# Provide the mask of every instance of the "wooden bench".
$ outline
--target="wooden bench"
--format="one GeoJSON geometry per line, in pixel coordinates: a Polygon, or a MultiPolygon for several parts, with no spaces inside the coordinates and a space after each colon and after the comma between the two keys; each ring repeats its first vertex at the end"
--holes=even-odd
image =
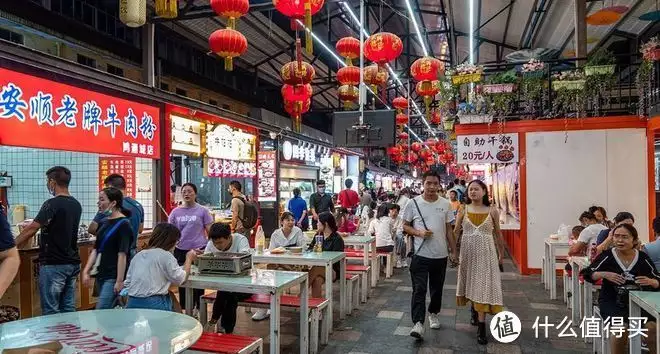
{"type": "MultiPolygon", "coordinates": [[[[331,324],[327,323],[327,311],[329,302],[327,299],[310,297],[308,300],[310,328],[309,334],[310,340],[310,353],[317,353],[319,345],[319,325],[320,327],[320,342],[323,346],[328,343],[331,324]]],[[[270,295],[262,294],[256,294],[240,302],[238,306],[254,308],[259,308],[270,309],[270,295]]],[[[207,305],[215,300],[216,292],[200,296],[200,309],[199,313],[200,321],[205,326],[207,319],[207,305]]],[[[298,309],[300,306],[300,298],[296,296],[286,295],[280,295],[280,308],[298,309]]]]}
{"type": "Polygon", "coordinates": [[[361,302],[366,304],[369,289],[370,279],[370,274],[372,270],[371,266],[357,265],[349,264],[351,265],[346,265],[346,273],[351,274],[358,274],[360,277],[362,286],[361,287],[361,302]]]}
{"type": "Polygon", "coordinates": [[[240,354],[263,353],[263,341],[261,338],[253,337],[241,336],[230,334],[224,334],[203,332],[198,341],[189,348],[185,353],[211,353],[234,354],[240,354]]]}
{"type": "Polygon", "coordinates": [[[359,286],[360,276],[357,274],[348,274],[347,272],[346,277],[347,292],[346,290],[347,297],[348,311],[350,315],[354,309],[358,307],[359,301],[359,286]]]}

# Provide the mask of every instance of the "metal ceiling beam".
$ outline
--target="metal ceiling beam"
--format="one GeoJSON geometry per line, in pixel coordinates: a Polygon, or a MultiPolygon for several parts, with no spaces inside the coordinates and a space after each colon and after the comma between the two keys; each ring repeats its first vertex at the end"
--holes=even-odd
{"type": "Polygon", "coordinates": [[[423,13],[421,13],[421,8],[419,2],[419,0],[415,0],[416,12],[418,12],[421,14],[419,15],[421,28],[424,32],[424,35],[426,40],[426,44],[430,53],[431,57],[435,57],[434,51],[432,47],[428,36],[424,18],[423,13]]]}
{"type": "MultiPolygon", "coordinates": [[[[506,42],[506,40],[510,23],[511,16],[513,8],[513,4],[515,3],[515,0],[510,0],[510,2],[508,8],[508,12],[504,30],[503,34],[502,43],[506,42]]],[[[497,50],[497,61],[502,61],[502,60],[504,49],[503,47],[499,47],[497,50]]]]}
{"type": "Polygon", "coordinates": [[[636,10],[644,1],[642,0],[637,0],[633,6],[611,27],[605,36],[601,37],[601,38],[596,44],[593,48],[593,51],[597,49],[604,43],[613,35],[620,25],[624,23],[636,10]]]}
{"type": "MultiPolygon", "coordinates": [[[[453,44],[451,38],[448,38],[447,41],[448,48],[447,48],[450,54],[448,57],[450,58],[449,60],[449,64],[452,65],[453,63],[451,54],[453,51],[453,44]]],[[[443,30],[445,30],[449,29],[447,18],[446,14],[444,17],[443,15],[443,30]]],[[[444,0],[441,0],[440,2],[441,8],[442,13],[446,13],[445,7],[444,4],[444,0]]]]}
{"type": "MultiPolygon", "coordinates": [[[[446,14],[445,13],[437,11],[419,9],[418,12],[425,14],[429,14],[439,16],[443,16],[446,14]]],[[[390,4],[385,5],[392,9],[406,13],[407,11],[408,10],[404,7],[390,4]]],[[[366,0],[365,5],[374,6],[380,6],[380,2],[371,2],[367,1],[366,0]]]]}
{"type": "Polygon", "coordinates": [[[258,67],[263,64],[283,54],[284,54],[292,49],[295,45],[296,44],[291,44],[286,48],[282,49],[274,54],[270,55],[256,63],[252,64],[251,67],[254,68],[258,67]]]}
{"type": "MultiPolygon", "coordinates": [[[[502,42],[501,42],[478,36],[474,36],[474,38],[483,42],[506,48],[506,49],[517,50],[518,48],[512,45],[502,42]]],[[[458,36],[469,36],[469,34],[461,31],[454,31],[457,37],[458,36]]]]}
{"type": "MultiPolygon", "coordinates": [[[[560,52],[561,54],[566,48],[566,47],[573,37],[575,33],[575,29],[574,27],[567,37],[561,47],[560,52]]],[[[589,13],[594,5],[594,2],[587,1],[588,3],[586,12],[589,13]]]]}
{"type": "Polygon", "coordinates": [[[532,41],[531,42],[531,46],[535,46],[537,38],[543,27],[546,19],[548,18],[548,14],[550,9],[552,5],[553,0],[548,0],[549,2],[546,8],[541,16],[541,18],[536,30],[533,35],[532,41]]]}
{"type": "MultiPolygon", "coordinates": [[[[481,22],[482,6],[482,0],[478,0],[477,21],[477,26],[480,26],[481,22]]],[[[476,60],[475,64],[479,62],[479,56],[480,52],[479,50],[482,42],[483,41],[479,40],[476,46],[476,48],[471,48],[471,50],[475,50],[476,52],[476,60]]],[[[475,38],[480,38],[480,28],[482,27],[478,27],[475,34],[473,34],[474,39],[475,38]]]]}
{"type": "Polygon", "coordinates": [[[479,25],[475,31],[475,34],[479,35],[478,34],[479,30],[481,29],[489,23],[494,19],[496,18],[506,10],[508,9],[510,10],[512,6],[512,5],[515,1],[516,0],[512,0],[505,6],[495,14],[488,19],[483,23],[479,25]]]}
{"type": "Polygon", "coordinates": [[[381,31],[382,27],[384,27],[392,17],[396,15],[396,12],[392,11],[391,11],[389,15],[379,23],[374,33],[379,33],[377,32],[381,31]]]}
{"type": "Polygon", "coordinates": [[[455,23],[453,13],[452,0],[448,0],[448,8],[450,15],[451,24],[450,25],[450,37],[449,41],[453,45],[449,47],[454,49],[451,52],[451,60],[452,64],[458,64],[457,41],[457,37],[455,33],[455,23]]]}
{"type": "Polygon", "coordinates": [[[520,37],[520,38],[519,42],[517,50],[518,49],[522,48],[524,39],[526,36],[527,30],[529,27],[533,17],[535,15],[537,7],[539,0],[534,0],[534,3],[530,11],[526,22],[520,37]]]}

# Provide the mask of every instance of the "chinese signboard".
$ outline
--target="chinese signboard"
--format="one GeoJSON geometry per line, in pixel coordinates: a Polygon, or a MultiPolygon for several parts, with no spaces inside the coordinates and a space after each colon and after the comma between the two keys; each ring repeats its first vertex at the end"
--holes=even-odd
{"type": "Polygon", "coordinates": [[[171,116],[172,126],[172,144],[171,146],[173,151],[186,152],[198,155],[201,153],[201,123],[196,121],[176,116],[171,116]]]}
{"type": "Polygon", "coordinates": [[[307,146],[303,145],[293,144],[289,141],[284,141],[282,145],[282,157],[284,161],[291,161],[303,163],[309,165],[314,165],[316,161],[316,150],[313,145],[307,146]]]}
{"type": "Polygon", "coordinates": [[[276,201],[276,170],[276,151],[258,151],[258,162],[259,166],[258,171],[258,197],[260,202],[269,201],[276,201]]]}
{"type": "Polygon", "coordinates": [[[118,174],[124,177],[126,181],[126,195],[135,198],[135,179],[136,174],[135,165],[135,158],[129,157],[99,157],[99,183],[100,189],[104,188],[104,181],[110,174],[118,174]]]}
{"type": "Polygon", "coordinates": [[[457,142],[458,164],[483,163],[510,163],[519,161],[518,148],[518,134],[501,134],[499,135],[477,135],[457,136],[457,142]]]}
{"type": "Polygon", "coordinates": [[[224,177],[247,178],[251,178],[256,176],[256,163],[253,161],[242,161],[228,160],[209,158],[208,161],[208,165],[207,169],[209,177],[224,177]]]}
{"type": "Polygon", "coordinates": [[[254,135],[245,133],[241,131],[237,131],[226,125],[219,125],[212,131],[207,134],[206,145],[207,150],[206,155],[212,158],[232,160],[255,160],[255,144],[256,138],[254,135]]]}
{"type": "Polygon", "coordinates": [[[0,68],[0,145],[18,146],[84,152],[152,158],[159,158],[160,144],[159,109],[155,107],[36,77],[0,68]]]}

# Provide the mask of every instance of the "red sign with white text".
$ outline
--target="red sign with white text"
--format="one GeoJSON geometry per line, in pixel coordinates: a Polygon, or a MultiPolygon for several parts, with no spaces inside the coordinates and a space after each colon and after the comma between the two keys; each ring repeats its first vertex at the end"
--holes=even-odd
{"type": "Polygon", "coordinates": [[[126,196],[135,198],[135,179],[136,174],[135,165],[135,158],[131,157],[99,157],[99,183],[100,189],[104,189],[104,181],[110,174],[118,174],[124,177],[126,184],[126,196]]]}
{"type": "Polygon", "coordinates": [[[160,154],[160,143],[159,108],[56,82],[0,68],[0,145],[17,146],[140,157],[158,159],[160,154]]]}

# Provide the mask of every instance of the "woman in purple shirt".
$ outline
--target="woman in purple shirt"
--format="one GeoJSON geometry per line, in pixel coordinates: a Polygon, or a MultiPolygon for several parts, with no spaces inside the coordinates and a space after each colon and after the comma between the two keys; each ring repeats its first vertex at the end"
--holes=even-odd
{"type": "MultiPolygon", "coordinates": [[[[177,261],[180,266],[185,263],[187,252],[192,249],[198,249],[203,250],[206,246],[208,233],[213,220],[209,211],[205,208],[196,202],[197,187],[191,183],[186,183],[182,187],[183,204],[173,210],[169,216],[168,221],[179,229],[181,233],[181,237],[175,248],[173,253],[177,261]]],[[[204,294],[204,289],[193,289],[193,296],[194,314],[199,308],[199,298],[204,294]]],[[[185,309],[185,288],[179,287],[179,301],[182,309],[185,309]]]]}

